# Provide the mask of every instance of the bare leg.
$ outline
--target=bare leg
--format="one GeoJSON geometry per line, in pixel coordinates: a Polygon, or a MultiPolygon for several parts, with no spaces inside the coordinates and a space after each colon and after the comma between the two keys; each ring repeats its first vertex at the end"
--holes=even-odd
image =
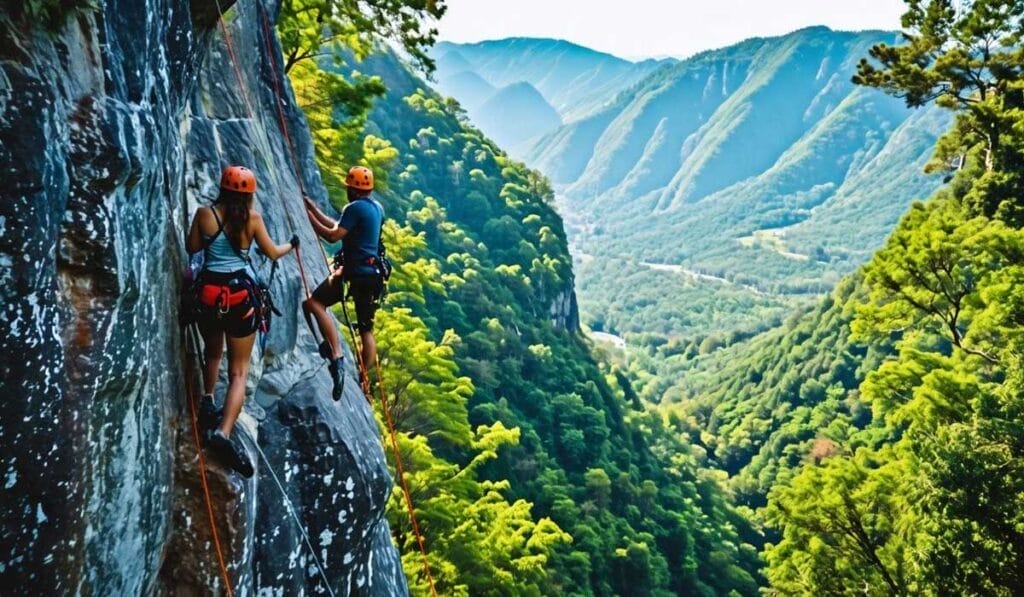
{"type": "Polygon", "coordinates": [[[201,330],[204,342],[204,358],[205,362],[204,375],[204,395],[210,395],[214,394],[219,373],[220,362],[223,354],[225,336],[223,332],[219,330],[201,330]]]}
{"type": "Polygon", "coordinates": [[[316,319],[321,332],[331,349],[334,360],[341,359],[342,355],[337,327],[324,305],[314,298],[311,297],[304,302],[304,308],[311,312],[316,319]]]}
{"type": "Polygon", "coordinates": [[[224,417],[219,430],[226,436],[230,437],[234,424],[243,406],[245,395],[245,388],[248,372],[250,359],[256,336],[255,333],[242,338],[236,338],[228,337],[227,342],[228,357],[229,361],[228,368],[229,383],[224,410],[224,417]]]}
{"type": "Polygon", "coordinates": [[[375,338],[372,331],[363,331],[359,334],[361,335],[362,351],[362,357],[365,368],[369,369],[376,366],[377,355],[375,338]]]}

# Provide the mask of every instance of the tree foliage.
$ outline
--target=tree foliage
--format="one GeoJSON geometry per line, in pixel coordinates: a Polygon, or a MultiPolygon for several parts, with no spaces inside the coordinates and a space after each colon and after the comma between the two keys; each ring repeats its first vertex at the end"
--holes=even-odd
{"type": "Polygon", "coordinates": [[[1021,252],[1019,162],[1024,142],[1019,136],[1024,117],[1018,100],[1024,56],[1019,52],[1022,2],[977,0],[956,11],[948,1],[911,1],[903,24],[910,29],[907,46],[871,50],[881,67],[862,62],[857,81],[903,95],[912,106],[934,101],[960,112],[955,126],[939,143],[939,157],[955,149],[968,152],[968,164],[938,196],[911,209],[887,243],[864,269],[865,297],[848,305],[857,339],[868,344],[895,341],[896,354],[867,371],[858,392],[872,410],[872,419],[824,458],[806,462],[791,480],[771,490],[766,518],[782,535],[767,551],[769,581],[781,592],[840,593],[844,592],[1018,594],[1024,589],[1021,559],[1024,555],[1024,466],[1020,465],[1024,439],[1022,360],[1021,252]]]}
{"type": "Polygon", "coordinates": [[[970,2],[951,0],[908,1],[908,10],[903,17],[905,43],[899,46],[877,45],[869,52],[874,61],[863,59],[853,82],[881,89],[904,99],[909,106],[917,107],[932,102],[957,112],[955,127],[937,145],[936,165],[952,169],[975,168],[983,170],[965,198],[965,204],[977,213],[989,216],[996,215],[1012,223],[1024,222],[1024,206],[1021,202],[1024,178],[1020,178],[1024,161],[1022,130],[1017,124],[1024,115],[1024,82],[1020,79],[1024,68],[1024,51],[1021,46],[1024,17],[1024,4],[1018,0],[974,0],[970,2]]]}
{"type": "Polygon", "coordinates": [[[446,9],[445,0],[283,0],[278,25],[278,31],[287,71],[303,61],[326,57],[337,60],[339,47],[361,59],[373,52],[382,40],[395,41],[422,67],[430,71],[434,64],[426,52],[436,39],[437,31],[428,22],[442,17],[446,9]]]}

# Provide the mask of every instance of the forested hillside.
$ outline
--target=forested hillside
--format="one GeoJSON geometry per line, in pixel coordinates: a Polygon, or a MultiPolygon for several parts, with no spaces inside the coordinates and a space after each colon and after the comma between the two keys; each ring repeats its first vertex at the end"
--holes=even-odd
{"type": "MultiPolygon", "coordinates": [[[[510,158],[478,131],[464,124],[458,105],[436,95],[391,53],[374,53],[360,63],[301,61],[290,72],[295,91],[306,107],[325,180],[341,201],[338,182],[348,163],[359,162],[373,167],[384,184],[378,193],[391,219],[386,231],[389,249],[398,263],[388,302],[378,320],[383,369],[393,399],[405,462],[438,589],[445,594],[564,594],[755,593],[760,582],[759,533],[732,507],[716,476],[699,470],[690,448],[633,398],[627,383],[596,361],[579,330],[566,237],[546,179],[510,158]],[[345,101],[353,84],[377,91],[373,106],[345,101]]],[[[398,491],[389,512],[413,590],[426,591],[427,581],[398,491]]],[[[304,14],[284,26],[301,26],[304,14]]]]}
{"type": "Polygon", "coordinates": [[[1021,215],[1023,141],[1018,132],[1024,119],[1019,29],[1024,8],[1021,2],[976,2],[958,11],[940,1],[912,3],[904,22],[914,35],[905,47],[876,46],[856,74],[856,82],[902,96],[911,107],[935,103],[956,114],[953,126],[936,144],[935,163],[956,165],[951,183],[925,202],[914,203],[885,244],[857,274],[844,282],[816,308],[793,317],[780,329],[706,356],[667,357],[664,367],[683,357],[696,362],[685,384],[666,390],[670,423],[707,450],[706,462],[731,474],[730,484],[741,501],[759,507],[768,529],[767,576],[772,588],[783,594],[843,594],[863,590],[871,594],[1017,594],[1024,590],[1022,515],[1024,479],[1021,367],[1024,308],[1020,294],[1024,240],[1021,215]]]}
{"type": "Polygon", "coordinates": [[[1024,112],[1020,29],[1024,3],[1001,0],[908,2],[908,45],[893,49],[891,33],[840,34],[817,28],[776,39],[753,40],[662,69],[590,117],[568,123],[540,143],[530,159],[564,188],[571,236],[579,246],[583,314],[595,328],[626,333],[636,346],[628,362],[638,400],[659,403],[668,427],[679,434],[700,466],[725,472],[732,495],[767,527],[766,574],[773,590],[786,594],[1020,593],[1023,589],[1024,426],[1021,416],[1021,259],[1024,255],[1021,212],[1024,112]],[[823,293],[824,299],[798,298],[800,293],[823,293]],[[855,276],[839,280],[867,260],[855,276]],[[898,97],[888,100],[871,87],[898,97]]]}

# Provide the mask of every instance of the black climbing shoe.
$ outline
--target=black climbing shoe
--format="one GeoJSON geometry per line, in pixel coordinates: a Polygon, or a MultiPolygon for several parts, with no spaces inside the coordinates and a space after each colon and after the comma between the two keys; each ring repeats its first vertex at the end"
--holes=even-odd
{"type": "Polygon", "coordinates": [[[204,433],[219,426],[223,413],[222,409],[217,409],[214,404],[212,395],[204,395],[199,408],[198,419],[200,431],[204,433]]]}
{"type": "Polygon", "coordinates": [[[333,384],[332,398],[336,401],[340,400],[342,396],[345,382],[343,366],[344,360],[341,358],[331,361],[328,368],[332,378],[333,384]]]}
{"type": "Polygon", "coordinates": [[[243,448],[237,445],[229,438],[225,436],[218,430],[209,433],[207,437],[207,443],[210,449],[223,461],[234,470],[246,478],[251,478],[254,473],[253,466],[243,448]]]}

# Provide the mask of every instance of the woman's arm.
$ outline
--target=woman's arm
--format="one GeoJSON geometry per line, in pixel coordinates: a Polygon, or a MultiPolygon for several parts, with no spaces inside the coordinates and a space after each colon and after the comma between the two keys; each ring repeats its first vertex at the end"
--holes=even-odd
{"type": "Polygon", "coordinates": [[[253,213],[250,219],[254,227],[254,240],[262,252],[268,256],[271,260],[276,260],[285,255],[298,246],[298,239],[296,234],[289,243],[277,245],[273,242],[268,233],[261,215],[257,213],[253,213]]]}
{"type": "Polygon", "coordinates": [[[200,217],[203,212],[210,208],[204,207],[199,207],[193,217],[190,229],[186,235],[185,240],[186,251],[191,255],[203,249],[204,245],[199,223],[200,217]]]}

